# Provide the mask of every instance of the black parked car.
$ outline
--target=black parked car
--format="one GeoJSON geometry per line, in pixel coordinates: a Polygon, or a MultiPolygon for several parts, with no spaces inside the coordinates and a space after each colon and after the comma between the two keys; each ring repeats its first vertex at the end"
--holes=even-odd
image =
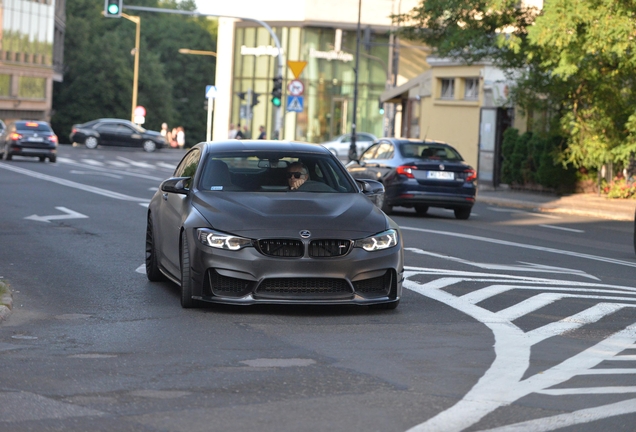
{"type": "Polygon", "coordinates": [[[382,182],[386,188],[382,210],[390,215],[394,206],[414,207],[418,215],[425,215],[429,207],[437,207],[453,209],[457,219],[468,219],[475,201],[476,191],[476,171],[464,162],[459,152],[449,145],[441,142],[387,138],[382,138],[362,154],[358,161],[350,161],[346,167],[355,179],[370,179],[382,182]]]}
{"type": "Polygon", "coordinates": [[[165,146],[167,141],[159,132],[147,130],[127,120],[117,119],[98,119],[86,123],[73,125],[70,137],[71,143],[76,143],[83,144],[90,149],[95,149],[98,145],[103,146],[115,146],[138,147],[142,148],[147,152],[152,152],[165,146]]]}
{"type": "Polygon", "coordinates": [[[146,274],[150,281],[171,280],[180,286],[182,307],[192,307],[201,301],[243,305],[264,303],[295,304],[356,304],[388,309],[396,308],[401,296],[403,273],[403,248],[399,227],[369,199],[384,192],[382,185],[374,181],[354,181],[331,151],[319,145],[262,140],[199,143],[186,154],[175,170],[174,177],[163,182],[149,205],[147,217],[146,252],[146,274]]]}
{"type": "Polygon", "coordinates": [[[11,160],[13,156],[21,156],[38,157],[42,163],[47,159],[51,162],[56,162],[58,139],[48,122],[42,121],[34,121],[20,120],[11,122],[0,132],[0,151],[4,160],[11,160]]]}

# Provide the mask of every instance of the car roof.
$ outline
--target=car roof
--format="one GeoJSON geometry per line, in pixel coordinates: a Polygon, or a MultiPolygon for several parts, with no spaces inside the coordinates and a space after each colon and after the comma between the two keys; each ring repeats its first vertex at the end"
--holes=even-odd
{"type": "Polygon", "coordinates": [[[222,141],[205,142],[197,144],[207,152],[221,152],[252,151],[285,152],[289,151],[303,153],[309,153],[331,155],[330,151],[321,145],[316,143],[311,143],[288,141],[264,140],[226,140],[222,141]]]}
{"type": "Polygon", "coordinates": [[[80,124],[80,126],[91,126],[100,123],[118,123],[135,124],[128,120],[124,119],[108,118],[103,118],[99,119],[93,120],[80,124]]]}
{"type": "Polygon", "coordinates": [[[388,141],[394,144],[432,144],[448,146],[453,147],[447,143],[442,141],[427,139],[421,140],[423,139],[416,139],[408,138],[410,139],[402,138],[388,138],[380,138],[379,141],[388,141]]]}

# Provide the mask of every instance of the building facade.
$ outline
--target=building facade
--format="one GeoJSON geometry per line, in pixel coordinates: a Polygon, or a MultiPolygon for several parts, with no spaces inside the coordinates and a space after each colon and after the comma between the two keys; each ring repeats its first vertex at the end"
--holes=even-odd
{"type": "MultiPolygon", "coordinates": [[[[283,118],[280,139],[320,142],[351,131],[353,119],[356,41],[359,2],[355,0],[274,0],[270,2],[245,0],[239,3],[215,4],[213,8],[206,2],[199,2],[199,11],[220,15],[215,84],[217,88],[214,118],[213,139],[227,139],[230,124],[246,126],[252,136],[260,126],[265,126],[267,137],[271,138],[276,127],[276,108],[271,102],[272,81],[278,72],[278,51],[268,30],[250,18],[266,21],[280,41],[283,64],[283,118]],[[288,96],[287,85],[296,78],[287,65],[287,61],[307,62],[298,78],[305,88],[299,98],[288,96]]],[[[411,8],[417,4],[417,0],[365,0],[360,11],[360,39],[357,105],[357,131],[382,136],[388,128],[387,117],[380,111],[380,95],[387,87],[406,81],[420,73],[425,63],[424,50],[409,50],[397,57],[398,45],[391,32],[393,25],[391,15],[411,8]]]]}
{"type": "Polygon", "coordinates": [[[62,81],[63,65],[63,51],[65,27],[65,0],[1,0],[0,5],[0,120],[7,121],[19,119],[50,120],[51,114],[53,81],[62,81]]]}

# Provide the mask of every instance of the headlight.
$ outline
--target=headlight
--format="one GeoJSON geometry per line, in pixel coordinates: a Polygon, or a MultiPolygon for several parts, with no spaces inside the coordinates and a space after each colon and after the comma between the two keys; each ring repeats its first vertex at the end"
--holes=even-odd
{"type": "Polygon", "coordinates": [[[396,230],[391,229],[381,233],[362,239],[356,240],[353,247],[360,247],[367,251],[374,251],[386,249],[393,247],[397,245],[398,238],[396,230]]]}
{"type": "Polygon", "coordinates": [[[219,249],[230,250],[239,250],[245,247],[252,246],[252,242],[250,239],[234,236],[232,235],[214,231],[207,229],[199,228],[197,231],[197,237],[204,245],[219,249]]]}

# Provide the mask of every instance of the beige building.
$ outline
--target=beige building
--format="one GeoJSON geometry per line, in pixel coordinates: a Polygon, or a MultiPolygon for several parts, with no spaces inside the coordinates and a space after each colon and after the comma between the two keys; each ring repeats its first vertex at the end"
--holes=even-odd
{"type": "Polygon", "coordinates": [[[395,132],[397,136],[445,141],[457,148],[467,162],[478,169],[480,181],[497,185],[499,181],[502,133],[506,128],[513,126],[525,132],[525,119],[519,115],[515,115],[515,111],[508,101],[508,88],[509,84],[504,72],[488,63],[477,63],[470,65],[465,65],[455,61],[428,56],[426,70],[416,77],[398,87],[386,90],[381,96],[381,101],[396,104],[398,113],[395,132]]]}
{"type": "Polygon", "coordinates": [[[61,81],[63,69],[63,49],[65,26],[65,0],[2,0],[0,6],[0,119],[6,122],[17,119],[33,119],[49,121],[51,116],[53,81],[61,81]]]}

